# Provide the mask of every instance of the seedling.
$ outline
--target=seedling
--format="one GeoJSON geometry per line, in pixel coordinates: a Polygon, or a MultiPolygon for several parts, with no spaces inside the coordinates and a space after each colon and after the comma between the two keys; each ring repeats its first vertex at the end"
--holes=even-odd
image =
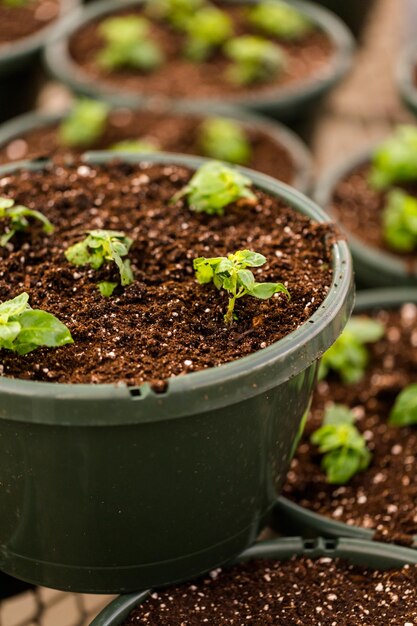
{"type": "Polygon", "coordinates": [[[289,299],[290,295],[283,283],[257,283],[253,274],[247,267],[260,267],[266,263],[266,258],[261,254],[247,250],[240,250],[226,257],[208,258],[201,257],[194,260],[193,265],[199,284],[205,284],[213,282],[217,289],[224,289],[229,295],[229,302],[227,311],[224,317],[226,323],[231,324],[235,318],[234,309],[237,300],[247,295],[264,300],[271,298],[276,293],[283,292],[289,299]]]}
{"type": "Polygon", "coordinates": [[[43,230],[46,234],[50,234],[53,232],[54,228],[51,222],[41,213],[39,211],[30,209],[22,205],[15,205],[14,200],[0,197],[0,219],[5,219],[9,221],[5,231],[0,237],[0,246],[4,247],[17,232],[26,231],[30,225],[28,218],[32,218],[41,222],[43,226],[43,230]]]}
{"type": "Polygon", "coordinates": [[[0,304],[0,348],[10,350],[20,355],[26,355],[40,346],[53,347],[59,347],[73,342],[71,334],[67,327],[52,314],[41,310],[31,308],[28,303],[29,297],[28,293],[23,293],[16,297],[0,304]]]}
{"type": "Polygon", "coordinates": [[[103,102],[92,100],[84,99],[77,102],[68,116],[61,124],[59,130],[59,140],[62,145],[72,147],[89,147],[102,136],[105,130],[108,118],[110,107],[103,102]]]}
{"type": "Polygon", "coordinates": [[[263,33],[289,41],[298,41],[308,34],[312,29],[312,23],[299,11],[288,4],[275,0],[266,0],[259,3],[248,11],[248,20],[250,24],[263,33]]]}
{"type": "Polygon", "coordinates": [[[98,64],[104,69],[110,71],[121,68],[129,68],[147,72],[153,71],[162,64],[164,57],[158,45],[149,38],[150,24],[145,18],[133,15],[109,18],[100,23],[99,32],[105,42],[105,47],[98,52],[96,59],[98,64]]]}
{"type": "Polygon", "coordinates": [[[417,199],[398,189],[395,189],[388,193],[386,204],[383,213],[383,223],[382,225],[384,238],[388,246],[392,249],[399,252],[411,252],[417,248],[417,199]]]}
{"type": "Polygon", "coordinates": [[[389,416],[389,421],[390,425],[402,427],[417,425],[417,384],[413,383],[404,388],[397,398],[389,416]]]}
{"type": "Polygon", "coordinates": [[[233,63],[228,69],[227,76],[230,81],[238,85],[249,85],[253,83],[269,81],[285,68],[285,52],[277,45],[265,39],[259,37],[248,35],[244,35],[230,40],[226,45],[224,49],[226,54],[233,63]]]}
{"type": "Polygon", "coordinates": [[[147,0],[146,7],[146,12],[152,19],[164,20],[170,23],[175,29],[184,30],[187,25],[189,19],[193,17],[194,14],[206,4],[205,0],[147,0]]]}
{"type": "Polygon", "coordinates": [[[150,140],[143,140],[127,139],[113,144],[110,148],[111,151],[121,152],[142,153],[153,153],[158,151],[158,148],[155,143],[150,140]]]}
{"type": "Polygon", "coordinates": [[[251,157],[251,146],[245,131],[241,125],[229,119],[223,118],[212,118],[204,121],[198,131],[198,143],[203,153],[208,157],[243,165],[247,164],[251,157]]]}
{"type": "Polygon", "coordinates": [[[384,326],[380,322],[363,317],[353,317],[348,323],[343,333],[323,356],[322,359],[319,372],[319,379],[325,378],[328,374],[330,370],[337,372],[344,383],[349,384],[355,383],[363,378],[369,359],[369,354],[366,344],[376,343],[383,335],[385,331],[384,326]]]}
{"type": "Polygon", "coordinates": [[[215,7],[208,6],[203,8],[198,11],[187,21],[185,29],[187,33],[187,39],[185,47],[185,53],[188,58],[197,62],[201,62],[207,59],[212,53],[226,42],[233,34],[233,23],[228,14],[215,7]]]}
{"type": "Polygon", "coordinates": [[[311,435],[311,442],[319,447],[319,452],[324,455],[322,465],[327,477],[327,481],[331,484],[345,484],[356,474],[368,467],[371,459],[371,454],[367,448],[365,439],[355,425],[355,416],[347,406],[334,404],[326,409],[322,426],[311,435]]]}
{"type": "MultiPolygon", "coordinates": [[[[96,270],[102,267],[105,262],[110,261],[115,263],[119,270],[122,286],[126,286],[135,281],[133,275],[128,258],[123,261],[123,257],[126,257],[133,242],[123,232],[108,230],[93,230],[88,232],[88,236],[82,241],[72,246],[66,250],[65,255],[68,261],[73,264],[79,266],[90,265],[92,269],[96,270]]],[[[110,287],[110,283],[105,282],[98,285],[100,292],[106,296],[111,295],[113,291],[110,287]]]]}
{"type": "Polygon", "coordinates": [[[175,202],[185,196],[187,198],[190,209],[196,212],[202,212],[212,215],[223,215],[225,207],[239,200],[245,200],[249,204],[256,204],[256,197],[249,188],[252,184],[251,180],[239,172],[217,161],[211,161],[206,163],[199,168],[186,186],[173,197],[172,201],[175,202]]]}
{"type": "Polygon", "coordinates": [[[370,183],[378,190],[382,190],[387,188],[392,184],[409,182],[417,180],[417,127],[404,125],[398,127],[394,135],[386,140],[375,150],[372,161],[372,167],[370,175],[370,183]]]}

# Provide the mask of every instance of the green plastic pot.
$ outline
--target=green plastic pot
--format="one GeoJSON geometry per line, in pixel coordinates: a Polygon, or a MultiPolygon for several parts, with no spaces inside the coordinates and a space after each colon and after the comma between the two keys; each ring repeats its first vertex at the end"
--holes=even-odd
{"type": "MultiPolygon", "coordinates": [[[[294,166],[294,178],[290,185],[306,194],[311,188],[313,176],[313,168],[312,157],[306,146],[294,132],[277,122],[261,116],[232,107],[225,107],[222,111],[222,116],[237,120],[246,129],[257,129],[266,134],[279,145],[285,147],[292,159],[294,166]]],[[[0,126],[0,148],[4,147],[9,142],[24,135],[29,132],[58,123],[65,118],[65,113],[50,115],[44,115],[32,112],[14,119],[0,126]]],[[[162,106],[157,110],[166,111],[168,116],[192,116],[201,118],[213,116],[213,111],[209,105],[199,106],[188,103],[187,105],[175,105],[167,107],[162,106]]]]}
{"type": "MultiPolygon", "coordinates": [[[[394,253],[373,247],[366,242],[344,228],[343,221],[339,224],[346,233],[354,263],[355,274],[358,286],[362,288],[377,288],[407,286],[417,286],[417,262],[413,266],[394,253]]],[[[353,170],[360,166],[370,162],[376,145],[355,155],[340,166],[335,168],[323,176],[317,183],[314,197],[317,203],[337,221],[337,216],[332,213],[331,202],[335,189],[341,179],[345,178],[353,170]]]]}
{"type": "Polygon", "coordinates": [[[369,14],[375,4],[375,0],[315,0],[318,4],[322,5],[336,14],[345,22],[356,37],[360,36],[365,25],[369,14]]]}
{"type": "MultiPolygon", "coordinates": [[[[347,524],[314,512],[293,502],[286,498],[280,497],[274,510],[274,526],[283,532],[299,533],[308,537],[316,536],[335,537],[350,537],[360,539],[373,540],[376,530],[347,524]]],[[[409,302],[417,304],[417,289],[401,288],[386,290],[372,290],[360,292],[357,297],[354,312],[359,314],[383,308],[388,309],[395,309],[409,302]]],[[[417,549],[417,535],[413,547],[417,549]]]]}
{"type": "MultiPolygon", "coordinates": [[[[292,446],[312,392],[320,356],[336,340],[350,315],[353,303],[352,270],[347,244],[343,240],[334,243],[334,278],[324,303],[299,329],[265,349],[222,366],[170,379],[165,393],[155,393],[148,384],[129,388],[125,384],[81,385],[59,384],[0,378],[0,533],[0,568],[10,574],[30,582],[67,590],[96,593],[116,593],[165,584],[195,576],[232,558],[253,543],[280,490],[290,462],[292,446]]],[[[257,186],[319,222],[330,220],[313,202],[295,190],[268,177],[242,168],[257,186]]],[[[154,154],[142,158],[148,162],[185,165],[195,168],[207,160],[170,154],[154,154]]],[[[91,153],[85,157],[86,162],[103,164],[114,157],[108,153],[91,153]]],[[[142,159],[136,155],[122,155],[124,161],[136,164],[142,159]]],[[[16,164],[0,168],[0,177],[16,170],[16,164]]],[[[39,169],[45,161],[24,164],[26,168],[39,169]]]]}
{"type": "MultiPolygon", "coordinates": [[[[374,569],[383,570],[402,567],[406,564],[417,564],[417,555],[414,551],[407,549],[375,542],[342,538],[335,540],[320,538],[313,540],[306,540],[299,537],[289,537],[271,541],[262,542],[252,547],[242,554],[234,563],[242,563],[256,559],[264,559],[284,561],[294,556],[303,556],[314,559],[323,557],[344,559],[352,563],[374,569]]],[[[152,591],[148,590],[120,597],[110,603],[93,621],[90,626],[121,626],[134,608],[146,601],[152,591]]]]}
{"type": "MultiPolygon", "coordinates": [[[[214,108],[222,109],[225,104],[241,106],[259,113],[267,114],[282,120],[292,120],[301,117],[342,79],[352,64],[353,50],[353,39],[347,28],[336,16],[312,3],[299,0],[292,0],[290,4],[295,6],[326,32],[334,44],[335,52],[327,68],[309,80],[305,80],[301,84],[273,89],[266,93],[257,93],[234,96],[222,94],[215,98],[191,99],[193,103],[204,106],[208,103],[214,108]]],[[[143,94],[120,90],[110,87],[86,74],[71,58],[68,51],[68,41],[71,36],[81,25],[92,20],[103,17],[116,10],[133,7],[143,4],[144,0],[100,0],[70,15],[59,28],[54,39],[46,48],[46,62],[52,74],[76,92],[93,97],[101,97],[115,104],[135,107],[146,101],[169,99],[162,95],[147,96],[143,94]]],[[[257,0],[240,0],[240,4],[256,4],[257,0]]],[[[232,4],[236,4],[235,0],[225,0],[232,4]]],[[[181,99],[176,101],[184,102],[189,100],[181,99]]]]}
{"type": "Polygon", "coordinates": [[[400,92],[403,101],[409,109],[414,115],[417,115],[417,89],[415,80],[417,63],[417,47],[414,44],[406,49],[400,58],[400,60],[397,66],[397,82],[400,92]]]}

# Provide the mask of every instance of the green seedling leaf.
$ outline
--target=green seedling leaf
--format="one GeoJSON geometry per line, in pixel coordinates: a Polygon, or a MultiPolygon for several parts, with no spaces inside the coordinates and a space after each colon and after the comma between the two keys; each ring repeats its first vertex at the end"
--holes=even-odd
{"type": "Polygon", "coordinates": [[[227,77],[230,82],[240,85],[249,85],[253,83],[260,82],[270,81],[284,69],[286,60],[286,54],[284,50],[272,42],[262,38],[250,35],[245,35],[229,40],[224,49],[226,55],[232,62],[227,72],[227,77]]]}
{"type": "Polygon", "coordinates": [[[267,0],[257,4],[248,11],[248,19],[249,23],[264,34],[280,38],[287,41],[297,41],[301,39],[311,32],[313,26],[310,20],[305,17],[302,13],[288,4],[275,0],[267,0]]]}
{"type": "Polygon", "coordinates": [[[198,130],[198,143],[203,154],[211,158],[243,165],[247,164],[250,160],[252,151],[251,146],[246,133],[242,126],[234,121],[224,118],[212,118],[204,121],[198,130]]]}
{"type": "Polygon", "coordinates": [[[70,147],[79,147],[83,148],[91,146],[103,135],[107,124],[110,107],[105,103],[93,100],[84,99],[77,102],[70,113],[61,124],[59,130],[59,140],[62,145],[70,147]]]}
{"type": "Polygon", "coordinates": [[[130,139],[124,140],[112,145],[110,148],[111,151],[120,152],[143,153],[153,153],[158,152],[158,147],[155,143],[150,140],[141,140],[130,139]]]}
{"type": "Polygon", "coordinates": [[[398,252],[411,252],[417,248],[417,199],[410,195],[398,189],[394,189],[388,193],[386,204],[383,211],[383,219],[382,228],[385,241],[390,248],[398,252]]]}
{"type": "Polygon", "coordinates": [[[372,161],[372,167],[370,175],[370,184],[378,190],[382,190],[389,187],[393,184],[409,182],[417,180],[417,127],[409,125],[398,126],[393,136],[389,138],[385,141],[375,150],[372,161]]]}
{"type": "Polygon", "coordinates": [[[29,230],[30,224],[27,218],[35,219],[41,222],[43,226],[43,230],[46,234],[50,234],[53,232],[54,228],[50,221],[41,213],[37,210],[33,210],[21,205],[15,205],[14,199],[0,198],[0,219],[6,220],[7,224],[5,231],[0,237],[0,246],[4,247],[17,232],[29,230]]]}
{"type": "Polygon", "coordinates": [[[283,283],[257,283],[252,272],[245,268],[250,267],[260,267],[267,261],[263,255],[247,250],[241,250],[224,257],[209,258],[201,257],[194,260],[193,265],[198,283],[203,284],[213,282],[216,288],[226,290],[229,295],[229,303],[227,311],[224,317],[226,323],[231,324],[235,318],[234,308],[237,300],[247,295],[260,299],[268,299],[276,293],[283,292],[289,299],[290,295],[283,283]]]}
{"type": "Polygon", "coordinates": [[[174,203],[183,197],[187,197],[189,208],[193,211],[206,213],[210,215],[223,215],[225,207],[239,200],[244,199],[253,204],[256,202],[256,197],[249,188],[252,184],[251,180],[239,172],[217,161],[211,161],[206,163],[198,169],[188,184],[178,193],[173,198],[174,203]]]}
{"type": "Polygon", "coordinates": [[[403,427],[417,425],[417,384],[413,383],[408,386],[399,394],[391,411],[389,417],[389,424],[395,426],[403,427]]]}
{"type": "Polygon", "coordinates": [[[187,40],[185,46],[185,53],[188,58],[194,61],[199,62],[205,61],[215,51],[227,41],[233,34],[233,22],[227,13],[213,6],[208,6],[202,8],[191,16],[186,23],[185,28],[187,35],[187,40]]]}
{"type": "Polygon", "coordinates": [[[117,283],[105,281],[104,281],[97,283],[97,286],[100,292],[103,297],[111,297],[114,291],[117,286],[117,283]]]}
{"type": "Polygon", "coordinates": [[[170,23],[170,25],[179,30],[185,30],[190,19],[192,19],[195,13],[205,6],[206,4],[205,0],[147,0],[146,5],[146,13],[151,19],[164,20],[170,23]]]}

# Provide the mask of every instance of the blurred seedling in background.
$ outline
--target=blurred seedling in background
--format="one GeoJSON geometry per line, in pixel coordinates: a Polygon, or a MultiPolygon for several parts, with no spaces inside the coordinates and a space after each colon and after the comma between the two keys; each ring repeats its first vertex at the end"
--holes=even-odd
{"type": "Polygon", "coordinates": [[[275,0],[267,0],[257,4],[248,10],[247,14],[249,23],[264,34],[273,36],[288,41],[298,41],[307,35],[312,29],[312,22],[307,18],[298,10],[286,3],[275,0]]]}
{"type": "Polygon", "coordinates": [[[227,71],[227,77],[230,82],[239,85],[249,85],[253,83],[270,81],[284,69],[286,58],[285,52],[276,44],[260,37],[249,35],[244,35],[228,41],[224,48],[225,54],[232,62],[227,71]]]}
{"type": "Polygon", "coordinates": [[[70,113],[61,124],[59,128],[59,141],[63,146],[85,148],[94,144],[103,134],[106,128],[110,107],[103,102],[86,99],[82,99],[76,103],[70,113]]]}
{"type": "Polygon", "coordinates": [[[153,153],[158,152],[159,148],[156,143],[150,140],[144,139],[128,139],[120,141],[114,144],[109,148],[111,151],[120,152],[143,153],[153,153]]]}
{"type": "Polygon", "coordinates": [[[5,230],[0,236],[0,246],[4,247],[14,236],[17,232],[27,231],[30,227],[30,223],[28,218],[41,221],[43,231],[47,234],[51,234],[54,229],[52,224],[41,212],[34,210],[22,205],[16,205],[14,200],[0,197],[0,219],[6,221],[6,226],[5,230]]]}
{"type": "Polygon", "coordinates": [[[213,118],[204,120],[198,130],[198,144],[205,156],[216,159],[243,165],[247,164],[250,160],[251,156],[251,146],[246,133],[242,126],[234,121],[224,118],[213,118]]]}
{"type": "Polygon", "coordinates": [[[372,186],[379,190],[383,190],[395,184],[417,181],[417,127],[409,125],[402,125],[397,128],[394,134],[382,143],[374,152],[372,160],[372,166],[369,179],[372,186]]]}
{"type": "Polygon", "coordinates": [[[417,199],[414,197],[398,189],[394,189],[388,193],[382,216],[382,226],[384,238],[387,245],[393,250],[404,253],[411,252],[417,248],[417,199]]]}
{"type": "Polygon", "coordinates": [[[233,23],[228,14],[215,7],[209,6],[201,9],[194,14],[186,23],[185,30],[187,34],[187,38],[185,46],[185,55],[190,59],[197,62],[201,62],[207,59],[221,46],[229,39],[233,36],[233,23]]]}
{"type": "Polygon", "coordinates": [[[194,16],[196,12],[208,4],[203,0],[147,0],[146,5],[146,14],[153,19],[162,20],[166,21],[175,28],[180,30],[184,30],[190,18],[194,16]]]}

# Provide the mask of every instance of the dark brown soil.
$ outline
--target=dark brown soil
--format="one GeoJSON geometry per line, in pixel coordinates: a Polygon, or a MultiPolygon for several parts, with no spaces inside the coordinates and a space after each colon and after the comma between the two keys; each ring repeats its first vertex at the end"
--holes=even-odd
{"type": "MultiPolygon", "coordinates": [[[[151,140],[162,151],[192,154],[202,154],[198,142],[198,129],[203,120],[201,117],[185,116],[174,116],[164,113],[138,112],[121,109],[110,114],[108,123],[104,134],[98,141],[91,145],[90,149],[105,149],[120,141],[128,139],[142,139],[151,140]]],[[[22,134],[0,147],[0,164],[11,161],[57,154],[63,156],[70,154],[80,154],[86,150],[73,150],[60,146],[56,124],[22,134]]],[[[252,148],[252,158],[248,166],[288,183],[293,182],[296,172],[292,157],[285,147],[266,133],[258,130],[249,130],[248,135],[252,148]]]]}
{"type": "Polygon", "coordinates": [[[417,380],[417,306],[411,304],[403,306],[400,312],[380,312],[377,316],[386,326],[385,337],[369,348],[372,357],[365,376],[358,384],[343,385],[334,374],[320,383],[313,399],[312,414],[307,424],[306,431],[291,467],[283,494],[299,504],[335,520],[376,530],[378,539],[409,544],[417,533],[417,475],[415,469],[417,446],[417,428],[395,428],[387,425],[387,419],[396,397],[403,388],[417,380]],[[358,417],[357,426],[365,436],[373,456],[370,467],[364,472],[356,475],[346,486],[328,485],[320,466],[321,457],[309,440],[312,433],[321,423],[325,405],[330,402],[346,404],[353,409],[358,417]]]}
{"type": "MultiPolygon", "coordinates": [[[[318,29],[314,30],[297,43],[279,42],[286,52],[288,57],[286,70],[269,82],[248,86],[239,86],[231,84],[225,77],[226,69],[229,65],[229,61],[222,52],[218,52],[210,60],[203,63],[193,63],[184,58],[182,51],[185,38],[162,23],[154,22],[150,34],[160,45],[165,54],[167,61],[161,68],[147,75],[127,69],[114,72],[106,72],[100,69],[95,60],[97,53],[104,45],[98,30],[99,20],[88,23],[70,38],[70,54],[87,74],[111,87],[136,92],[142,92],[152,95],[163,95],[171,97],[185,97],[190,99],[227,97],[255,91],[263,92],[283,86],[324,77],[330,72],[331,58],[334,52],[333,44],[327,35],[318,29]]],[[[236,35],[252,32],[244,17],[244,6],[230,7],[219,4],[234,18],[236,35]]],[[[111,15],[142,14],[140,10],[131,9],[117,12],[111,15]]]]}
{"type": "Polygon", "coordinates": [[[223,217],[192,213],[182,202],[171,204],[171,198],[191,178],[189,169],[170,166],[133,166],[114,163],[104,168],[82,165],[65,168],[58,165],[39,172],[24,172],[0,178],[0,194],[44,213],[55,226],[54,235],[46,238],[37,227],[14,238],[14,248],[0,251],[0,301],[10,298],[25,290],[29,292],[32,306],[49,311],[70,327],[75,343],[59,349],[40,349],[23,358],[2,350],[3,373],[8,376],[47,381],[99,383],[121,381],[133,384],[164,379],[191,371],[215,366],[254,352],[278,340],[304,323],[326,296],[331,280],[331,244],[334,238],[332,227],[314,223],[258,190],[256,206],[231,205],[223,217]],[[292,297],[290,302],[281,294],[266,302],[249,297],[239,300],[236,310],[239,319],[229,328],[222,321],[228,298],[212,285],[199,286],[194,277],[192,262],[198,256],[219,256],[245,247],[265,254],[269,262],[255,273],[258,281],[280,281],[286,284],[292,297]],[[72,266],[64,259],[64,249],[83,238],[86,230],[96,228],[122,230],[134,240],[130,255],[136,281],[110,298],[100,297],[95,283],[102,280],[118,280],[114,265],[98,271],[72,266]]]}
{"type": "Polygon", "coordinates": [[[59,9],[59,2],[56,0],[28,0],[27,4],[19,7],[9,7],[0,2],[0,47],[30,35],[44,27],[57,17],[59,9]]]}
{"type": "Polygon", "coordinates": [[[352,565],[338,559],[333,560],[325,557],[313,561],[307,558],[295,558],[286,562],[268,561],[255,561],[226,570],[216,570],[204,579],[153,593],[145,603],[134,610],[122,626],[137,626],[144,623],[153,626],[240,626],[401,626],[412,626],[417,623],[417,600],[415,592],[417,581],[417,566],[405,566],[400,569],[388,571],[375,571],[352,565]]]}

